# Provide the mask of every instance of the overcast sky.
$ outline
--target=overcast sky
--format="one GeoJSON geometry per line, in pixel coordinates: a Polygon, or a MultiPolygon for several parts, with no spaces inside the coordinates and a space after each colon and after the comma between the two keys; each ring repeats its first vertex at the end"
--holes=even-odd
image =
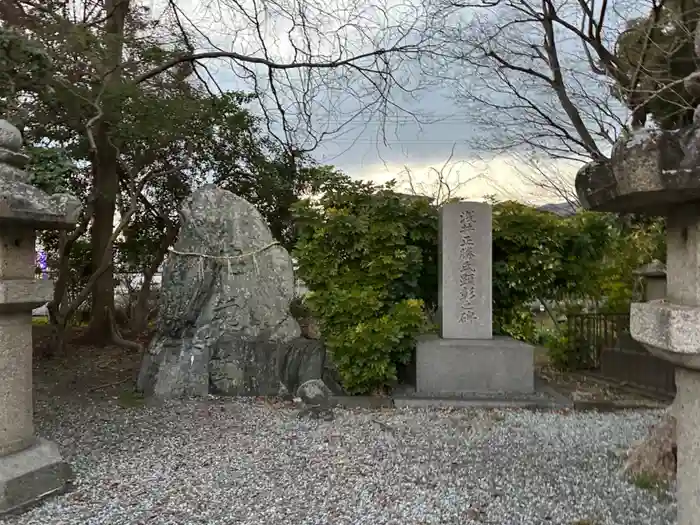
{"type": "MultiPolygon", "coordinates": [[[[509,154],[490,155],[474,150],[472,139],[484,133],[473,121],[469,107],[455,101],[455,86],[445,82],[436,83],[433,78],[429,86],[423,85],[414,98],[391,96],[402,105],[400,110],[394,108],[384,122],[377,114],[364,113],[338,133],[324,140],[312,154],[317,161],[334,165],[352,176],[375,181],[384,181],[394,178],[405,181],[407,169],[419,185],[428,188],[435,179],[434,172],[442,168],[451,157],[448,180],[453,184],[461,183],[460,196],[477,199],[494,194],[501,198],[513,198],[534,203],[552,202],[559,199],[539,190],[520,173],[530,170],[520,157],[509,154]]],[[[291,60],[293,52],[288,38],[281,37],[290,27],[287,17],[267,13],[267,24],[258,35],[250,29],[253,25],[242,16],[242,4],[229,0],[202,3],[195,0],[178,0],[192,23],[199,28],[203,38],[226,50],[232,50],[259,56],[262,52],[259,41],[265,41],[269,52],[279,61],[291,60]],[[230,4],[222,8],[221,2],[230,4]]],[[[384,11],[377,10],[377,0],[367,0],[373,8],[369,14],[363,0],[331,0],[335,7],[332,14],[316,13],[324,25],[324,36],[342,33],[341,18],[334,20],[336,13],[362,12],[362,17],[348,14],[345,21],[361,21],[365,29],[374,23],[365,21],[391,13],[394,19],[375,25],[378,31],[394,23],[398,26],[416,15],[420,0],[382,0],[384,11]]],[[[318,92],[317,101],[311,104],[316,123],[328,127],[346,121],[348,116],[357,106],[360,96],[342,98],[341,90],[318,92]],[[329,110],[328,99],[342,100],[329,110]]],[[[225,89],[250,90],[250,80],[241,80],[226,63],[219,62],[211,68],[218,83],[225,89]]],[[[276,0],[271,9],[279,11],[315,1],[321,6],[329,3],[316,0],[276,0]]],[[[572,182],[576,167],[569,162],[556,163],[562,179],[572,182]]],[[[269,93],[269,86],[265,85],[266,70],[259,67],[257,77],[262,82],[259,87],[262,92],[269,93]]],[[[414,69],[408,76],[401,77],[407,82],[422,82],[421,73],[414,69]]],[[[262,12],[263,4],[248,0],[245,10],[262,12]]],[[[605,89],[602,83],[588,85],[585,90],[605,89]]],[[[358,45],[357,52],[368,49],[365,42],[358,45]]],[[[160,0],[153,0],[157,11],[160,0]]],[[[212,46],[200,42],[203,48],[212,46]]]]}

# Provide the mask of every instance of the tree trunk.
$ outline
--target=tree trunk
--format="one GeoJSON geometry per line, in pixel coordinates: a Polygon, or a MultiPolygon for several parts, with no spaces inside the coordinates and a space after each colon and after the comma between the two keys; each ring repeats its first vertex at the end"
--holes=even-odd
{"type": "Polygon", "coordinates": [[[57,354],[65,356],[66,350],[65,344],[67,327],[75,312],[73,305],[67,303],[66,291],[70,277],[70,256],[71,250],[76,240],[81,237],[88,227],[90,213],[89,208],[81,221],[70,235],[65,231],[59,232],[59,247],[58,274],[54,286],[52,299],[47,305],[50,322],[52,326],[52,340],[49,355],[57,354]]]}
{"type": "MultiPolygon", "coordinates": [[[[118,162],[119,151],[110,139],[111,123],[119,118],[119,106],[113,101],[122,81],[121,66],[122,62],[124,27],[125,19],[129,10],[129,0],[107,0],[104,7],[107,18],[105,24],[105,36],[108,51],[104,65],[106,73],[104,91],[112,96],[112,100],[103,103],[101,107],[102,115],[95,127],[93,147],[93,165],[94,203],[93,222],[91,230],[92,272],[98,271],[104,260],[113,260],[113,252],[111,238],[113,230],[117,195],[119,191],[118,162]]],[[[98,278],[92,290],[91,319],[89,324],[87,336],[94,344],[108,344],[111,338],[112,325],[109,313],[114,311],[114,269],[112,263],[98,278]]]]}
{"type": "MultiPolygon", "coordinates": [[[[116,204],[116,196],[119,189],[119,183],[116,168],[116,152],[106,141],[98,140],[98,150],[96,166],[94,170],[95,200],[91,237],[92,273],[97,272],[103,261],[103,257],[113,258],[113,250],[110,243],[114,225],[114,219],[116,204]]],[[[114,310],[114,268],[111,264],[97,280],[92,291],[91,316],[88,331],[88,336],[92,342],[99,344],[108,342],[111,327],[111,323],[107,313],[114,310]]],[[[98,133],[99,139],[107,139],[106,130],[100,129],[98,133]]],[[[107,127],[100,124],[100,128],[107,127]]]]}
{"type": "Polygon", "coordinates": [[[134,333],[140,333],[147,327],[149,312],[149,302],[151,294],[151,287],[154,276],[163,262],[167,254],[170,247],[175,241],[179,230],[178,225],[163,217],[165,225],[165,232],[161,239],[157,252],[154,254],[154,258],[148,267],[143,270],[144,280],[142,286],[138,293],[137,300],[131,313],[130,328],[134,333]]]}
{"type": "Polygon", "coordinates": [[[65,322],[57,321],[53,321],[51,327],[52,331],[50,340],[48,357],[59,356],[66,356],[67,354],[66,340],[67,336],[67,326],[65,322]]]}
{"type": "Polygon", "coordinates": [[[151,293],[151,286],[153,275],[146,275],[145,273],[142,286],[138,293],[136,302],[131,313],[131,317],[129,325],[130,330],[134,333],[140,333],[144,331],[147,326],[149,311],[148,305],[151,293]]]}
{"type": "Polygon", "coordinates": [[[47,354],[48,357],[52,357],[56,355],[64,356],[66,353],[66,338],[67,324],[65,318],[59,314],[60,304],[58,306],[54,301],[50,301],[47,306],[49,315],[49,319],[51,327],[51,338],[47,354]]]}

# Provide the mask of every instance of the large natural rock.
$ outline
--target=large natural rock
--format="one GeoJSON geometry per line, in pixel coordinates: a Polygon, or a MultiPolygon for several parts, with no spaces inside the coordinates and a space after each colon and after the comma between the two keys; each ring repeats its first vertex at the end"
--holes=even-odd
{"type": "Polygon", "coordinates": [[[644,439],[633,445],[628,452],[624,467],[624,472],[633,478],[643,476],[647,478],[662,481],[668,481],[674,479],[676,474],[676,420],[669,412],[658,424],[652,427],[649,433],[644,439]]]}
{"type": "Polygon", "coordinates": [[[329,392],[339,394],[343,392],[334,369],[327,357],[323,342],[300,337],[284,342],[273,342],[263,337],[256,340],[247,340],[234,334],[226,334],[220,339],[210,361],[210,391],[215,394],[228,396],[253,395],[273,396],[285,392],[293,395],[301,385],[310,381],[318,381],[324,384],[329,392]]]}
{"type": "Polygon", "coordinates": [[[165,264],[156,333],[144,358],[138,381],[139,388],[147,394],[161,396],[206,395],[210,390],[210,370],[217,388],[232,394],[265,395],[279,388],[276,344],[289,342],[300,337],[300,327],[288,310],[294,295],[294,276],[291,258],[284,248],[276,244],[262,216],[250,203],[230,192],[208,185],[195,192],[184,204],[181,211],[181,230],[177,241],[165,264]]]}

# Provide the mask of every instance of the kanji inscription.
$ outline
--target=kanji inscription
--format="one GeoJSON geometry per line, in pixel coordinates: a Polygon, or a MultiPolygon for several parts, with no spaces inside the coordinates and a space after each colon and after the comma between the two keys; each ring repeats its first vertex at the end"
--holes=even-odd
{"type": "Polygon", "coordinates": [[[474,249],[475,247],[474,234],[476,230],[474,213],[471,209],[460,212],[459,219],[460,232],[459,251],[459,303],[458,322],[462,324],[470,323],[478,320],[474,304],[476,297],[476,268],[474,263],[475,255],[474,249]]]}

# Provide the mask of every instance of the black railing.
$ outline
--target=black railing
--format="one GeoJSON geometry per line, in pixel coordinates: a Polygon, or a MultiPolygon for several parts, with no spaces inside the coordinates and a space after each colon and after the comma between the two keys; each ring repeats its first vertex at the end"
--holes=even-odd
{"type": "Polygon", "coordinates": [[[602,350],[614,348],[622,335],[629,334],[630,317],[628,313],[586,313],[584,314],[568,314],[567,319],[567,333],[569,349],[576,357],[576,361],[580,369],[599,369],[602,350]]]}
{"type": "Polygon", "coordinates": [[[572,354],[574,363],[579,370],[594,370],[603,377],[625,384],[672,396],[676,391],[674,366],[667,361],[649,353],[644,346],[632,339],[629,328],[630,318],[628,313],[599,314],[571,314],[567,317],[569,350],[572,354]]]}

